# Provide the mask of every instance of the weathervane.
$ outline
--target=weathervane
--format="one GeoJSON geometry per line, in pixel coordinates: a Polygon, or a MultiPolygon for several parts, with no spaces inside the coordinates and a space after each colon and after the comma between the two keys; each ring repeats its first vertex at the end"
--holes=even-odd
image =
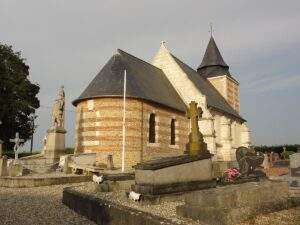
{"type": "Polygon", "coordinates": [[[212,37],[213,35],[213,30],[214,32],[213,27],[213,23],[211,21],[209,25],[210,29],[209,32],[211,35],[212,37]]]}

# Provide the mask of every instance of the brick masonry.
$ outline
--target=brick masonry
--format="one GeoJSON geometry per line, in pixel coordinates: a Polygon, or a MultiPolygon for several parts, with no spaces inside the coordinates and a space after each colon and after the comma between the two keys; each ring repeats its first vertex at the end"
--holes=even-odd
{"type": "MultiPolygon", "coordinates": [[[[141,100],[126,98],[126,148],[125,163],[126,167],[130,167],[139,162],[160,157],[177,155],[182,154],[185,150],[185,146],[188,141],[188,122],[183,112],[179,112],[156,104],[141,100]],[[155,113],[156,127],[155,125],[156,137],[156,143],[148,143],[149,118],[151,113],[155,113]],[[170,145],[171,123],[172,118],[176,120],[175,127],[176,140],[175,145],[170,145]]],[[[97,162],[106,163],[106,159],[109,154],[113,155],[114,166],[121,167],[122,138],[123,98],[116,98],[108,97],[106,98],[96,98],[92,100],[86,100],[79,103],[76,109],[76,153],[93,152],[97,153],[97,162]]]]}

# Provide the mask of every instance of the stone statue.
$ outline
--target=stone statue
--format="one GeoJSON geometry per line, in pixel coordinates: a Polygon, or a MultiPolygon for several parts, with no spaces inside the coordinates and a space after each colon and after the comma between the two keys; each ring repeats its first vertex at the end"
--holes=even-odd
{"type": "Polygon", "coordinates": [[[55,127],[59,127],[63,128],[64,126],[64,119],[65,101],[65,96],[64,87],[62,86],[59,91],[58,98],[55,100],[52,111],[52,126],[55,127]]]}
{"type": "Polygon", "coordinates": [[[249,176],[250,174],[254,174],[254,172],[255,168],[263,163],[264,157],[263,153],[257,152],[257,154],[253,148],[239,147],[236,151],[236,158],[239,165],[240,172],[242,176],[249,176]]]}
{"type": "Polygon", "coordinates": [[[187,150],[190,155],[201,155],[206,156],[211,154],[207,151],[207,146],[203,139],[203,136],[199,130],[199,126],[198,124],[199,118],[201,118],[203,112],[201,108],[197,106],[197,102],[193,101],[189,104],[189,108],[187,110],[186,115],[189,120],[190,118],[190,123],[191,131],[189,135],[189,142],[187,145],[187,150]]]}

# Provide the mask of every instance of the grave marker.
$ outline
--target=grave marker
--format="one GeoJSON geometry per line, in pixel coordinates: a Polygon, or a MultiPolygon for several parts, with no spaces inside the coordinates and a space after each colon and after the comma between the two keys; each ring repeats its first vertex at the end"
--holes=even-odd
{"type": "Polygon", "coordinates": [[[24,142],[24,139],[20,139],[19,137],[19,133],[17,132],[15,137],[14,139],[10,139],[10,143],[11,142],[15,143],[14,147],[15,157],[15,162],[17,162],[18,158],[18,152],[17,152],[20,146],[20,144],[24,142]]]}

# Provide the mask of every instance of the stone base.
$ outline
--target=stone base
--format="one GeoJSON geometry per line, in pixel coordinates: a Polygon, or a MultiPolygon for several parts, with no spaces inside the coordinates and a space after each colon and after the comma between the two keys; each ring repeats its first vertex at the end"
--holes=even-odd
{"type": "Polygon", "coordinates": [[[219,187],[212,189],[187,193],[185,197],[185,205],[177,207],[177,213],[181,216],[201,221],[208,224],[222,224],[220,225],[236,224],[248,219],[260,213],[276,211],[277,210],[285,209],[291,206],[290,203],[287,182],[279,182],[264,181],[260,182],[255,182],[219,187]]]}
{"type": "Polygon", "coordinates": [[[47,173],[55,171],[58,166],[59,157],[58,159],[45,158],[43,154],[37,154],[37,155],[25,157],[19,159],[19,163],[23,165],[23,167],[27,169],[36,173],[47,173]]]}
{"type": "Polygon", "coordinates": [[[215,187],[215,181],[213,181],[212,170],[212,162],[210,156],[195,156],[183,155],[181,156],[169,157],[156,160],[152,160],[144,163],[138,164],[135,168],[135,178],[136,184],[133,189],[137,192],[146,195],[155,195],[171,193],[188,191],[212,187],[215,187]]]}
{"type": "Polygon", "coordinates": [[[8,175],[12,177],[22,176],[23,174],[23,169],[24,169],[22,165],[20,164],[11,164],[8,169],[8,175]]]}

